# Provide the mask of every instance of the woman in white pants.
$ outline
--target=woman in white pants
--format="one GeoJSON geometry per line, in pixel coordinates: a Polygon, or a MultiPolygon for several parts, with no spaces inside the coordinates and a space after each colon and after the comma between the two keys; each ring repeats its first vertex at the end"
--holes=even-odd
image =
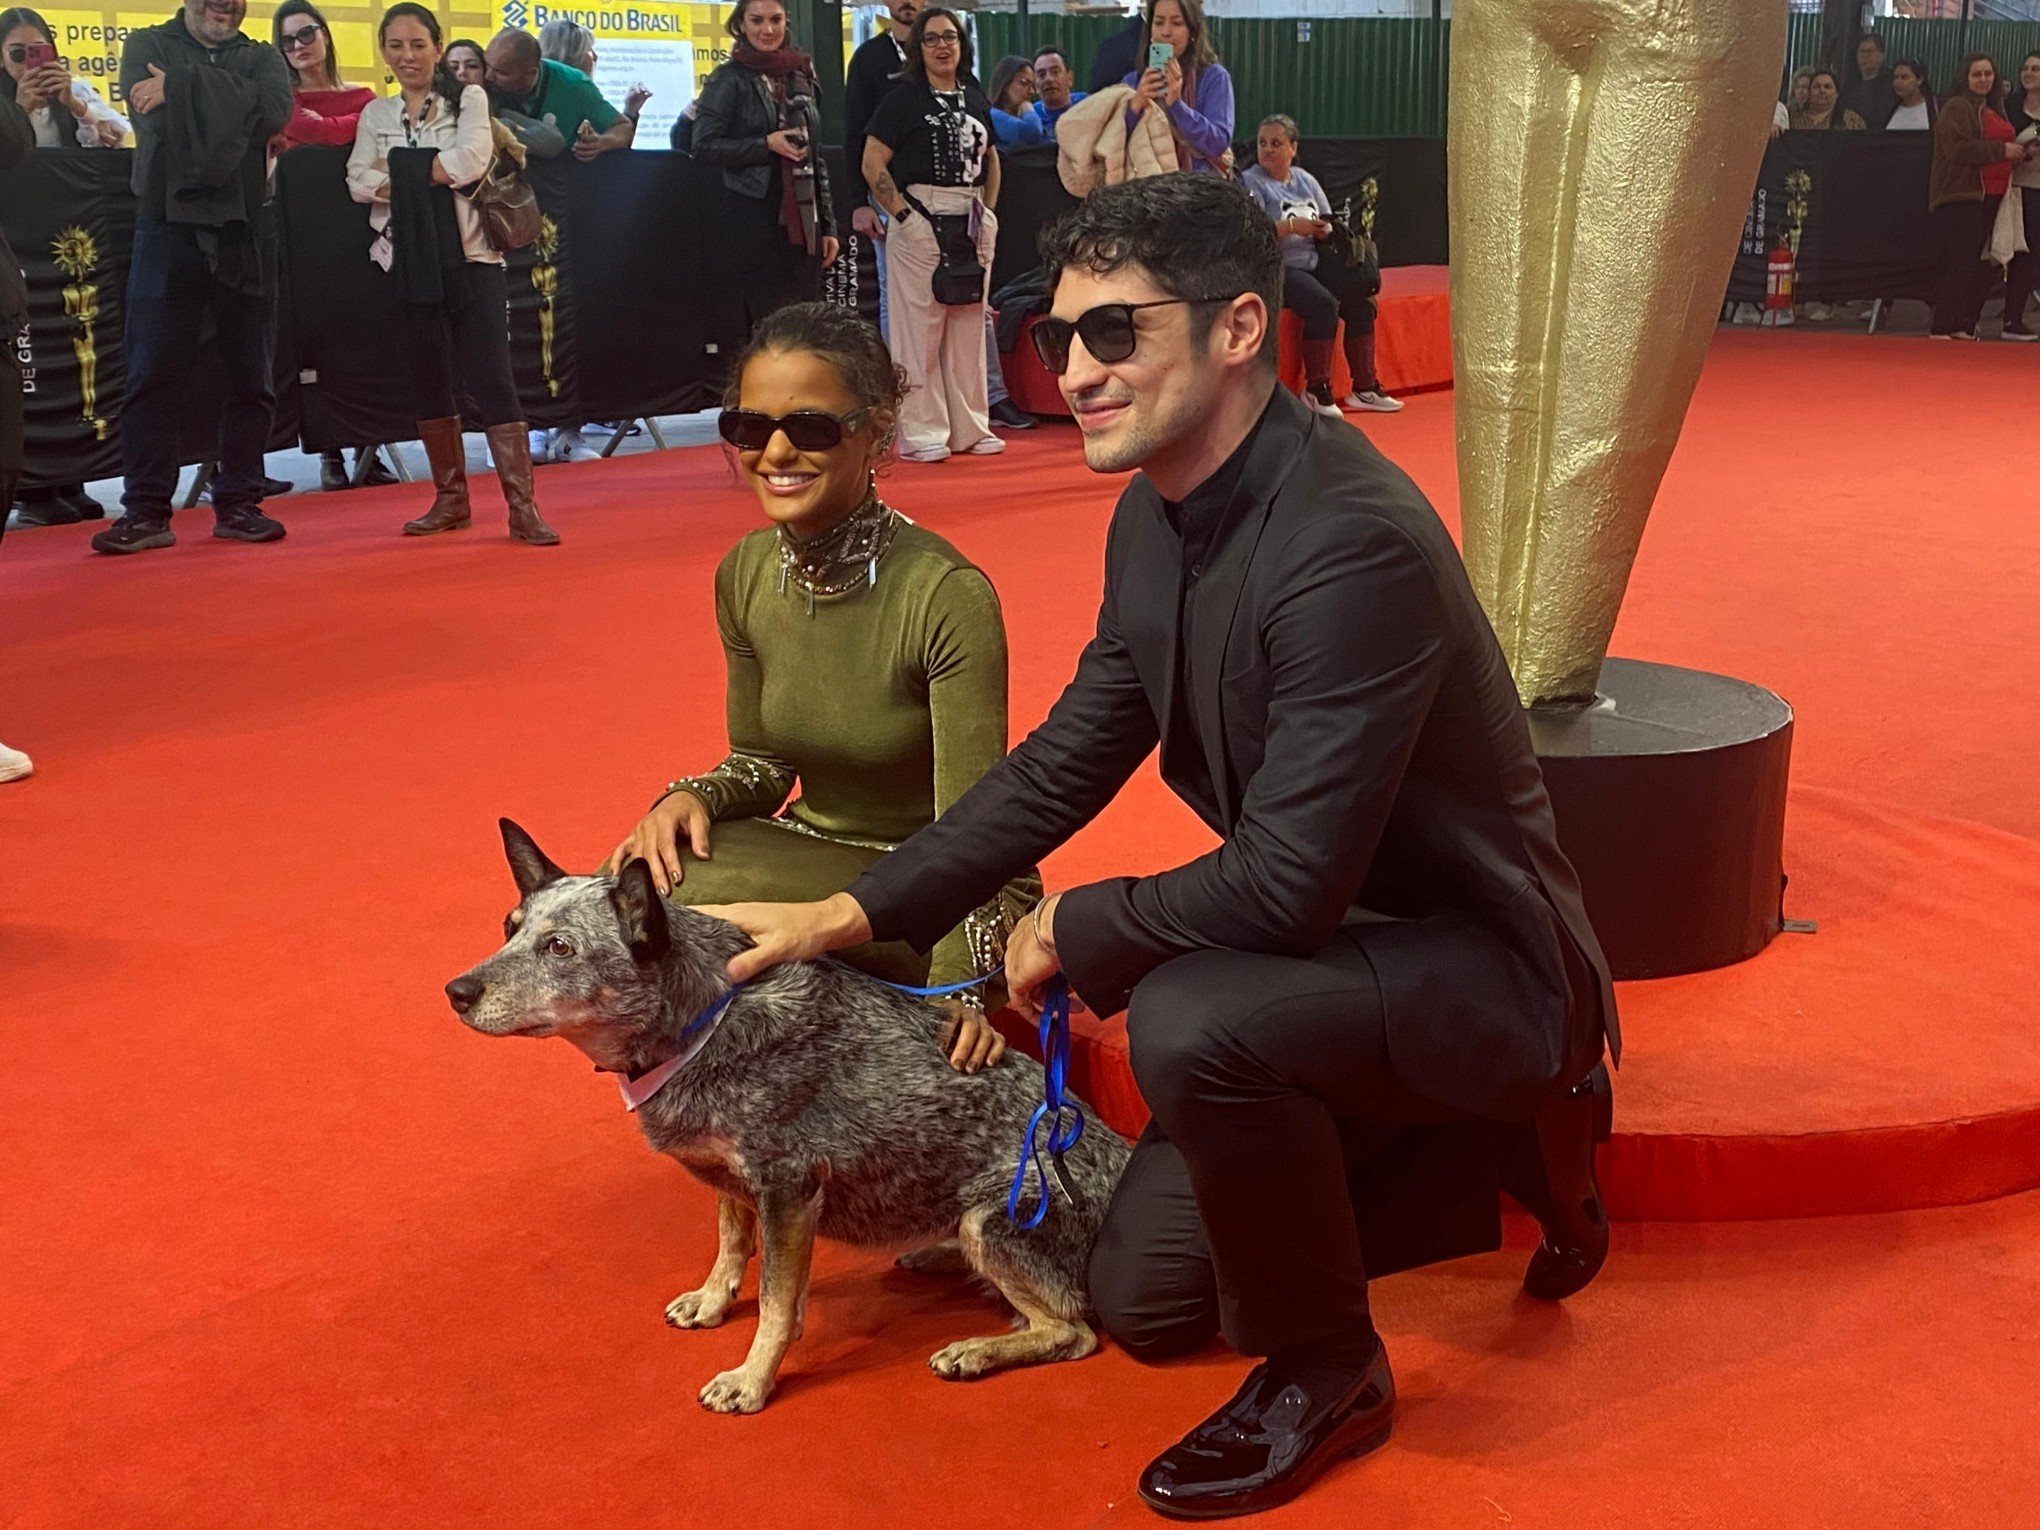
{"type": "Polygon", "coordinates": [[[971,76],[971,43],[956,12],[937,6],[921,11],[908,34],[902,83],[882,102],[868,125],[863,164],[866,180],[892,220],[888,239],[889,347],[909,382],[899,424],[898,456],[904,461],[933,462],[962,451],[985,456],[1005,449],[989,427],[985,343],[985,302],[997,228],[993,212],[1000,176],[988,101],[971,76]],[[985,275],[974,303],[954,306],[937,302],[932,285],[941,257],[931,218],[974,222],[977,257],[985,275]]]}

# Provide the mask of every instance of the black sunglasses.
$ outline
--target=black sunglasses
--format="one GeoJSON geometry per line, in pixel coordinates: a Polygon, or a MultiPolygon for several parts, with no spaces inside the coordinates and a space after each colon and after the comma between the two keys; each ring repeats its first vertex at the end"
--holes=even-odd
{"type": "Polygon", "coordinates": [[[1133,316],[1136,311],[1162,306],[1215,304],[1233,301],[1230,297],[1178,298],[1137,303],[1110,303],[1091,308],[1073,320],[1046,317],[1037,320],[1030,331],[1035,350],[1044,368],[1058,377],[1067,372],[1072,335],[1081,337],[1088,353],[1098,362],[1110,364],[1125,360],[1136,350],[1137,330],[1133,316]]]}
{"type": "Polygon", "coordinates": [[[845,435],[861,428],[874,411],[862,407],[843,417],[820,411],[804,410],[777,417],[750,410],[723,410],[719,416],[718,427],[721,438],[740,451],[763,451],[775,433],[783,431],[796,450],[813,453],[828,451],[840,445],[845,435]]]}
{"type": "Polygon", "coordinates": [[[283,32],[280,37],[280,51],[287,53],[297,52],[309,47],[313,38],[317,37],[322,30],[316,23],[292,32],[283,32]]]}

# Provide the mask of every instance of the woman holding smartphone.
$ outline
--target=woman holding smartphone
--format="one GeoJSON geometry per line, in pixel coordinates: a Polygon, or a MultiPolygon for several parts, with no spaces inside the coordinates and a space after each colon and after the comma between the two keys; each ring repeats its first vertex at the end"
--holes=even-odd
{"type": "Polygon", "coordinates": [[[1200,0],[1154,0],[1146,33],[1145,68],[1124,78],[1137,93],[1129,108],[1129,120],[1147,110],[1164,110],[1176,145],[1179,170],[1231,175],[1231,142],[1235,124],[1235,95],[1230,77],[1209,44],[1205,16],[1200,0]]]}
{"type": "Polygon", "coordinates": [[[820,295],[822,274],[838,255],[834,205],[821,155],[820,90],[811,59],[794,46],[783,0],[738,0],[724,27],[734,42],[729,61],[714,70],[700,93],[691,147],[693,158],[721,169],[725,194],[724,281],[742,299],[747,331],[775,309],[820,295]]]}

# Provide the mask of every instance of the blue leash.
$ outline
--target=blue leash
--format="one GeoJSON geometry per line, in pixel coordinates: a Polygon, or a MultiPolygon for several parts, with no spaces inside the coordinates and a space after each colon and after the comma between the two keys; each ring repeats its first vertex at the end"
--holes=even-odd
{"type": "MultiPolygon", "coordinates": [[[[1067,980],[1058,972],[1045,986],[1038,1033],[1044,1066],[1044,1102],[1035,1109],[1026,1128],[1007,1202],[1008,1219],[1029,1232],[1040,1226],[1048,1214],[1051,1185],[1068,1205],[1075,1203],[1062,1172],[1061,1157],[1082,1138],[1086,1119],[1080,1106],[1064,1099],[1069,1060],[1071,996],[1067,980]],[[1023,1222],[1019,1210],[1027,1189],[1030,1166],[1039,1185],[1033,1210],[1023,1222]],[[1049,1128],[1044,1141],[1042,1129],[1046,1122],[1049,1128]]],[[[944,997],[976,986],[1003,972],[1003,965],[982,976],[954,984],[931,987],[884,983],[899,993],[922,998],[944,997]]]]}

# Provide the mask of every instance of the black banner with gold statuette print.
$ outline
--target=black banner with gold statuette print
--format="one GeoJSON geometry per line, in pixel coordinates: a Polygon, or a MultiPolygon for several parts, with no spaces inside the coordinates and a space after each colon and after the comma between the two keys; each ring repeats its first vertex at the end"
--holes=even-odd
{"type": "Polygon", "coordinates": [[[1764,303],[1770,254],[1781,247],[1795,255],[1794,298],[1800,302],[1833,302],[1869,299],[1932,299],[1941,267],[1937,238],[1928,210],[1927,195],[1932,159],[1932,134],[1924,132],[1787,131],[1769,145],[1745,223],[1728,295],[1732,302],[1764,303]]]}

